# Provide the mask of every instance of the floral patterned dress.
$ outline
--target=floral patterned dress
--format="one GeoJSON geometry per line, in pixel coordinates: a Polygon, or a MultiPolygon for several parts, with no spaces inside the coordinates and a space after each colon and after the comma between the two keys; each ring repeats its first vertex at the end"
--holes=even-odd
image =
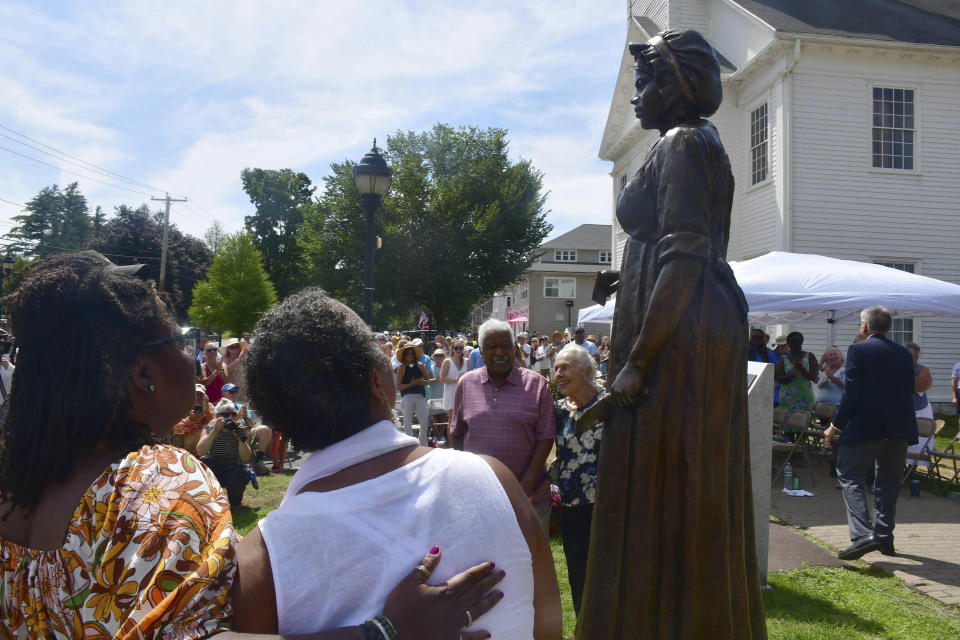
{"type": "Polygon", "coordinates": [[[226,496],[212,473],[190,454],[168,445],[144,446],[108,468],[85,492],[71,519],[63,547],[45,552],[0,539],[0,635],[21,638],[70,638],[88,640],[135,638],[196,639],[228,628],[232,610],[228,594],[236,571],[235,552],[237,541],[226,496]]]}
{"type": "MultiPolygon", "coordinates": [[[[783,357],[784,375],[797,374],[790,382],[780,384],[780,405],[786,409],[789,415],[802,411],[813,411],[815,400],[811,381],[800,372],[796,372],[796,368],[789,358],[783,357]]],[[[810,369],[808,352],[804,352],[801,365],[804,371],[809,373],[810,369]]]]}

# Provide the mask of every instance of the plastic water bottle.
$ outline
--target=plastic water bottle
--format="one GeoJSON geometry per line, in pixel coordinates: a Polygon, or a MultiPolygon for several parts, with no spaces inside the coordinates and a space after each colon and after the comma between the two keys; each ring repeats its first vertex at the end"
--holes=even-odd
{"type": "Polygon", "coordinates": [[[783,471],[783,488],[786,490],[793,490],[793,469],[790,463],[788,462],[785,467],[783,471]]]}
{"type": "Polygon", "coordinates": [[[259,490],[259,484],[258,479],[255,472],[252,468],[247,468],[247,472],[249,476],[250,481],[255,490],[259,490]]]}

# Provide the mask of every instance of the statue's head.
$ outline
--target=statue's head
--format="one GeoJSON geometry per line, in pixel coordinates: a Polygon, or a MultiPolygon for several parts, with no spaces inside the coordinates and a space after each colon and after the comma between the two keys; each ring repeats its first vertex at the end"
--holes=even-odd
{"type": "Polygon", "coordinates": [[[678,124],[709,116],[716,112],[723,99],[719,65],[714,49],[700,33],[694,30],[667,30],[652,38],[649,43],[629,43],[629,51],[635,58],[635,81],[637,92],[631,101],[643,128],[665,131],[678,124]]]}

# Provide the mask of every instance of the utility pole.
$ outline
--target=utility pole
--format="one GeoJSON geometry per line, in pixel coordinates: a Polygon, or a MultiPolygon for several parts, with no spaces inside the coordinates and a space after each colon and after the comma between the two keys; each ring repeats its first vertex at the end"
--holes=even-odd
{"type": "Polygon", "coordinates": [[[171,198],[169,193],[165,193],[165,198],[159,198],[151,197],[151,201],[161,201],[165,202],[165,211],[161,259],[159,281],[159,291],[164,291],[165,275],[166,260],[168,248],[169,220],[170,206],[171,202],[186,202],[187,198],[179,199],[171,198]]]}

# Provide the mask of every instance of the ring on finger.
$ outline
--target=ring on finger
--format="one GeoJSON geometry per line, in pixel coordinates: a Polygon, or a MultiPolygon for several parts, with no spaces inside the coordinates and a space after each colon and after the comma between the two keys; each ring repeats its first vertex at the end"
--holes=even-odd
{"type": "Polygon", "coordinates": [[[422,564],[418,564],[416,567],[416,572],[417,570],[425,581],[429,578],[431,574],[429,570],[422,564]]]}
{"type": "Polygon", "coordinates": [[[467,617],[467,622],[465,626],[468,628],[472,625],[473,621],[473,619],[472,614],[471,614],[469,609],[468,608],[465,612],[467,617]]]}

